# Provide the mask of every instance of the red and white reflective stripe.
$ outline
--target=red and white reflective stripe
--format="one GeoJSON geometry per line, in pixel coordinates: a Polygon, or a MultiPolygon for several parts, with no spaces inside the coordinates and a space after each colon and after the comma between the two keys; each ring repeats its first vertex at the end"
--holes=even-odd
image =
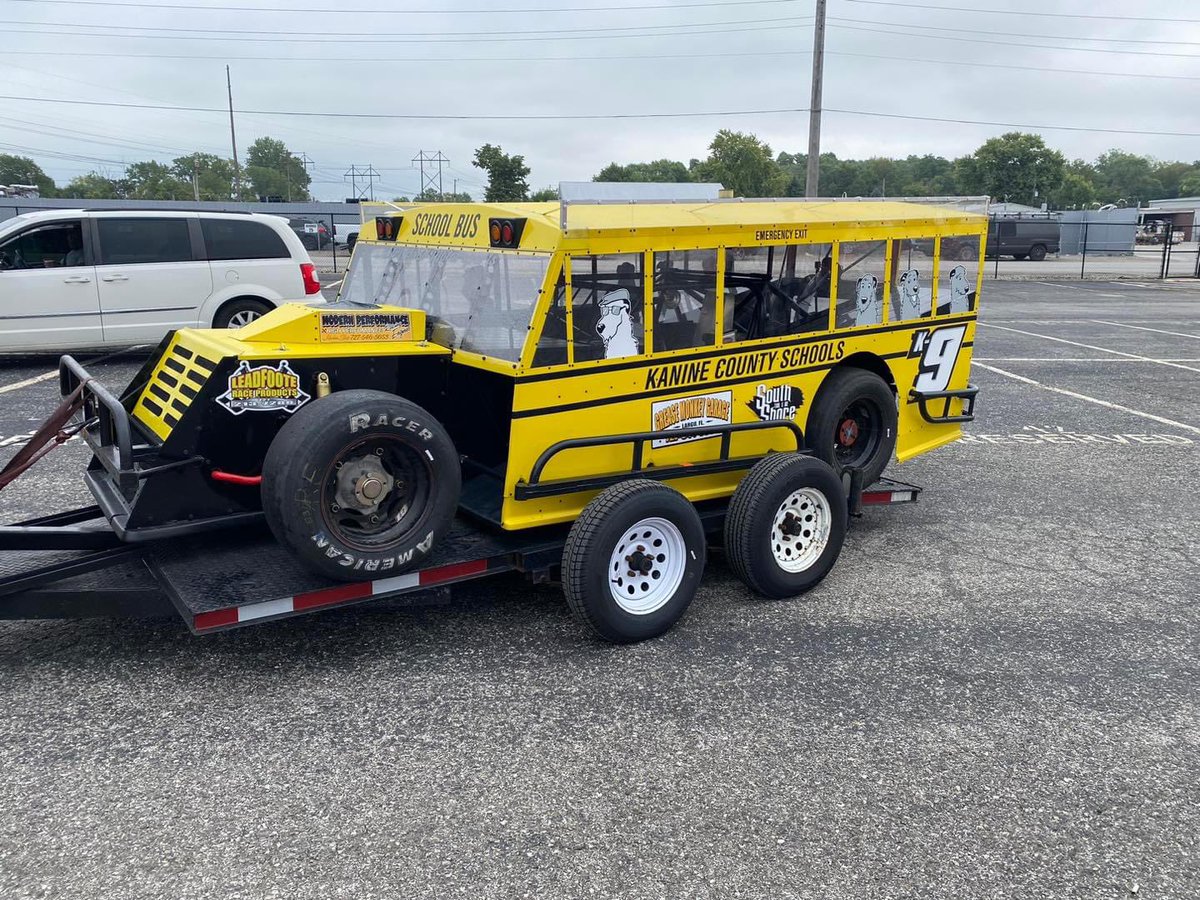
{"type": "Polygon", "coordinates": [[[911,490],[894,490],[892,491],[880,491],[864,492],[861,496],[861,504],[884,504],[910,502],[915,501],[917,492],[911,490]]]}
{"type": "Polygon", "coordinates": [[[400,575],[368,582],[359,582],[303,593],[289,597],[215,610],[194,615],[193,625],[199,631],[240,624],[258,619],[288,615],[388,594],[392,594],[472,577],[485,573],[489,568],[489,559],[479,559],[400,575]]]}

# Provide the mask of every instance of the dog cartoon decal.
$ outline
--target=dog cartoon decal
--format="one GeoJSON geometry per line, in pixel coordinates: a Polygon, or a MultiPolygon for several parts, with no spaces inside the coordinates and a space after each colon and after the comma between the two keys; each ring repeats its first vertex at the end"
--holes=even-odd
{"type": "Polygon", "coordinates": [[[921,295],[922,291],[919,281],[919,272],[915,269],[908,269],[900,275],[897,282],[897,321],[904,321],[921,317],[921,295]]]}
{"type": "Polygon", "coordinates": [[[959,265],[951,269],[948,276],[950,289],[949,313],[962,313],[969,312],[972,306],[974,290],[974,285],[969,279],[965,266],[959,265]]]}
{"type": "Polygon", "coordinates": [[[638,355],[640,351],[637,339],[634,335],[631,314],[631,303],[629,289],[621,288],[604,294],[600,302],[601,315],[595,327],[596,331],[604,341],[604,359],[615,359],[638,355]]]}
{"type": "Polygon", "coordinates": [[[876,275],[868,274],[859,278],[856,284],[855,324],[859,326],[877,324],[882,323],[882,307],[879,294],[879,281],[876,275]]]}

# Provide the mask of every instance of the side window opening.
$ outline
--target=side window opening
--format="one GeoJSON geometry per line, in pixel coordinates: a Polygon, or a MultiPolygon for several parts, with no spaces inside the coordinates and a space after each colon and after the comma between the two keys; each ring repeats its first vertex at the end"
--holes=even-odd
{"type": "Polygon", "coordinates": [[[715,345],[717,293],[717,251],[713,250],[657,251],[654,256],[654,350],[658,352],[715,345]]]}
{"type": "Polygon", "coordinates": [[[883,320],[884,289],[886,280],[886,241],[881,241],[843,242],[839,248],[838,296],[835,325],[839,328],[880,324],[883,320]]]}
{"type": "Polygon", "coordinates": [[[938,282],[937,315],[965,313],[975,310],[977,286],[981,263],[979,259],[979,236],[949,236],[941,239],[941,261],[938,282]]]}
{"type": "Polygon", "coordinates": [[[82,237],[82,226],[79,219],[65,222],[56,222],[28,229],[0,244],[0,270],[7,269],[21,270],[83,266],[85,261],[82,237]]]}
{"type": "Polygon", "coordinates": [[[725,289],[726,341],[734,342],[828,329],[832,271],[832,244],[809,245],[732,248],[726,254],[725,289]]]}
{"type": "Polygon", "coordinates": [[[932,315],[932,272],[934,259],[919,253],[912,240],[898,240],[892,242],[891,300],[890,321],[908,321],[932,315]]]}
{"type": "MultiPolygon", "coordinates": [[[[638,356],[644,352],[644,276],[641,253],[570,257],[571,289],[571,340],[574,362],[582,362],[638,356]]],[[[535,366],[566,362],[567,325],[565,280],[560,279],[535,355],[535,366]]]]}

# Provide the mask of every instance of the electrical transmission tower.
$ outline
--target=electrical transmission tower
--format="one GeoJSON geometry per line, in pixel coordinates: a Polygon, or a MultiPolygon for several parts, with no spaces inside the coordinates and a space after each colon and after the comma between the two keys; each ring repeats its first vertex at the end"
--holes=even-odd
{"type": "Polygon", "coordinates": [[[439,150],[434,155],[422,150],[411,162],[420,166],[421,180],[421,191],[419,196],[429,198],[436,195],[439,200],[444,200],[442,173],[443,166],[448,165],[450,160],[439,150]],[[425,173],[427,164],[429,168],[429,175],[425,173]]]}
{"type": "Polygon", "coordinates": [[[353,197],[357,201],[365,199],[374,200],[373,182],[381,176],[371,165],[364,166],[352,165],[348,172],[344,173],[344,180],[349,180],[352,186],[353,197]],[[358,185],[363,179],[367,182],[366,186],[360,189],[358,185]]]}

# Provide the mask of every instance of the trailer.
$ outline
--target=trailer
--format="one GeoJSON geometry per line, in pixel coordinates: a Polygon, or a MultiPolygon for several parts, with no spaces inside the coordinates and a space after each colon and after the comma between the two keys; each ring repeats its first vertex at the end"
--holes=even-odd
{"type": "MultiPolygon", "coordinates": [[[[0,527],[0,620],[106,617],[159,618],[179,616],[192,634],[201,635],[373,601],[402,599],[414,603],[428,602],[430,593],[466,582],[501,575],[522,576],[534,583],[558,583],[568,527],[560,526],[514,532],[497,531],[462,513],[420,569],[392,576],[349,583],[322,578],[304,568],[257,522],[239,528],[161,541],[130,543],[119,541],[98,506],[92,506],[0,527]]],[[[883,477],[865,489],[848,484],[848,513],[860,516],[862,507],[916,502],[922,488],[883,477]]],[[[705,503],[699,512],[711,543],[719,544],[727,503],[705,503]]]]}

